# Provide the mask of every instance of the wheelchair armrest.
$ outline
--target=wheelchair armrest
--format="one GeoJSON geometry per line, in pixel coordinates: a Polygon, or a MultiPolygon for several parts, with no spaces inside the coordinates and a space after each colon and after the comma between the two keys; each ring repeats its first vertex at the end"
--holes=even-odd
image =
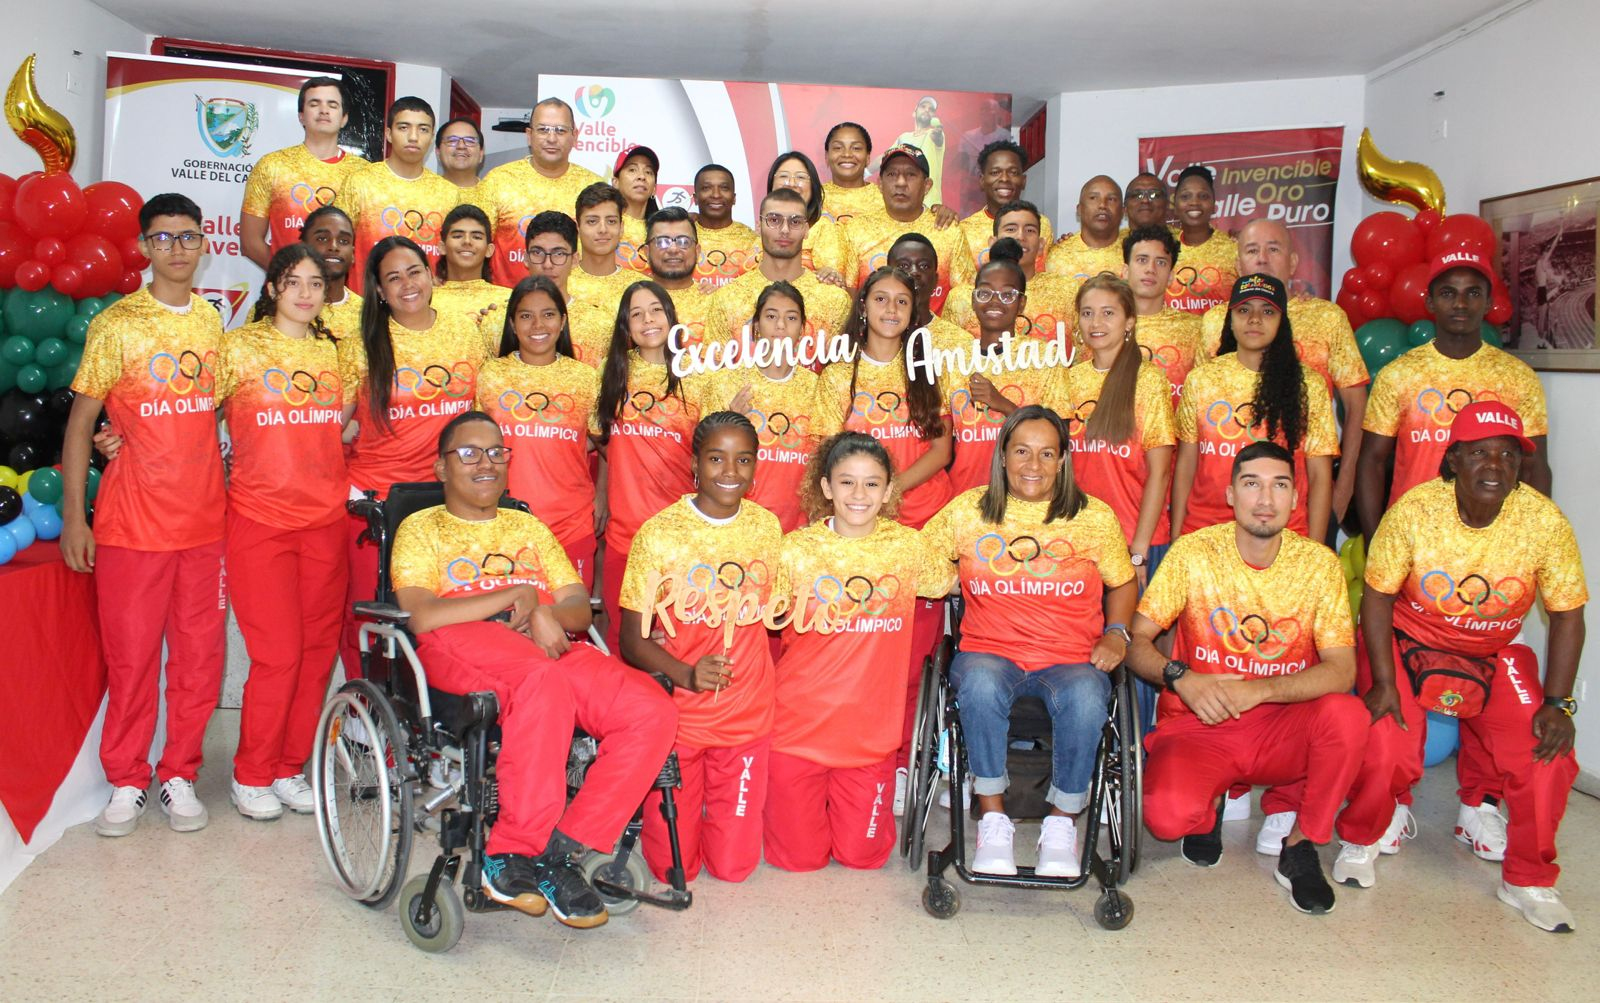
{"type": "Polygon", "coordinates": [[[353,609],[357,615],[374,621],[396,625],[403,625],[408,622],[411,614],[392,604],[373,601],[355,602],[353,609]]]}
{"type": "Polygon", "coordinates": [[[360,498],[349,500],[346,507],[350,514],[363,520],[367,526],[366,534],[370,540],[380,540],[383,520],[383,503],[379,500],[375,491],[366,490],[360,498]]]}
{"type": "Polygon", "coordinates": [[[651,671],[647,671],[647,675],[659,684],[665,691],[669,695],[673,694],[675,688],[673,683],[668,677],[663,674],[651,671]]]}

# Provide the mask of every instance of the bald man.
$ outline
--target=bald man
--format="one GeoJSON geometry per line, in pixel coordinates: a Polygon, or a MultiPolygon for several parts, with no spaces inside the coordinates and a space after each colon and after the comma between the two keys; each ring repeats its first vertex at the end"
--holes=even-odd
{"type": "Polygon", "coordinates": [[[1117,182],[1105,175],[1093,177],[1082,187],[1076,209],[1080,230],[1061,238],[1051,249],[1046,260],[1046,271],[1082,280],[1106,270],[1119,276],[1123,265],[1120,240],[1123,209],[1122,191],[1117,182]]]}

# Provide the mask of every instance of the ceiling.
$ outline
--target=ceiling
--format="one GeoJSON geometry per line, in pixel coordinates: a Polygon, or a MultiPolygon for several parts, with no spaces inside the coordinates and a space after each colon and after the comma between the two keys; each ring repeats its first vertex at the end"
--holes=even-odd
{"type": "Polygon", "coordinates": [[[1220,0],[1104,3],[1087,0],[1037,0],[992,8],[967,0],[928,0],[900,4],[854,0],[463,0],[398,4],[391,0],[277,0],[256,4],[219,4],[214,0],[93,0],[148,33],[442,66],[484,106],[528,107],[538,72],[1012,91],[1026,104],[1058,92],[1366,73],[1500,6],[1506,0],[1346,0],[1265,4],[1257,0],[1220,0]]]}

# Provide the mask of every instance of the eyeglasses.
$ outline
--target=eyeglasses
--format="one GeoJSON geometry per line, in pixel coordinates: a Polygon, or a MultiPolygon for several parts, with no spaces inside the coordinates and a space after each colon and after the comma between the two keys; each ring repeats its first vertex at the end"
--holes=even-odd
{"type": "Polygon", "coordinates": [[[531,127],[533,131],[537,136],[560,138],[572,131],[569,127],[542,124],[531,127]]]}
{"type": "Polygon", "coordinates": [[[1136,201],[1153,202],[1166,197],[1166,192],[1161,190],[1157,190],[1143,189],[1145,190],[1128,191],[1126,198],[1130,201],[1136,201]]]}
{"type": "Polygon", "coordinates": [[[651,238],[649,242],[655,248],[665,250],[676,248],[681,249],[686,249],[696,243],[696,238],[688,235],[662,235],[651,238]]]}
{"type": "Polygon", "coordinates": [[[1021,291],[1013,288],[998,290],[987,287],[979,287],[974,289],[972,294],[974,302],[981,304],[986,304],[996,299],[1003,305],[1010,305],[1017,301],[1018,297],[1022,295],[1021,291]]]}
{"type": "Polygon", "coordinates": [[[163,252],[171,250],[175,241],[183,248],[189,250],[196,250],[202,247],[204,242],[204,234],[194,231],[186,231],[176,234],[164,231],[144,235],[143,239],[152,247],[163,252]]]}
{"type": "Polygon", "coordinates": [[[550,250],[536,247],[526,248],[526,256],[528,260],[536,263],[545,261],[547,259],[552,263],[559,265],[567,261],[573,253],[569,250],[563,249],[554,249],[550,250]]]}
{"type": "Polygon", "coordinates": [[[804,216],[796,215],[787,216],[779,213],[767,213],[762,216],[763,225],[775,230],[790,229],[797,229],[806,224],[807,220],[804,216]]]}
{"type": "Polygon", "coordinates": [[[512,448],[507,446],[478,447],[469,445],[452,448],[446,451],[455,455],[463,465],[470,466],[477,465],[485,455],[493,464],[504,464],[508,462],[512,453],[512,448]]]}
{"type": "Polygon", "coordinates": [[[441,145],[447,147],[465,149],[471,149],[476,148],[479,144],[477,138],[473,136],[452,136],[441,139],[441,145]]]}

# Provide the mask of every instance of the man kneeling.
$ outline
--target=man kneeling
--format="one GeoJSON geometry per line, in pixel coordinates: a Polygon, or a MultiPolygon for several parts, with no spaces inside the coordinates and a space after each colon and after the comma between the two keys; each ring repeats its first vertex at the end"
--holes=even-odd
{"type": "Polygon", "coordinates": [[[677,713],[670,697],[652,680],[569,635],[586,632],[592,619],[588,595],[554,534],[532,514],[500,508],[511,451],[491,417],[476,411],[456,416],[441,433],[434,473],[444,485],[445,504],[409,515],[397,531],[390,563],[398,605],[407,612],[431,686],[458,694],[491,689],[497,697],[502,738],[496,769],[500,794],[500,813],[487,841],[482,886],[491,899],[537,917],[552,906],[560,922],[573,927],[597,927],[609,918],[603,903],[584,877],[573,855],[586,847],[609,853],[658,774],[676,734],[677,713]],[[576,796],[567,803],[566,767],[575,724],[599,741],[599,752],[576,796]]]}
{"type": "MultiPolygon", "coordinates": [[[[1297,823],[1287,836],[1275,876],[1300,912],[1331,912],[1336,898],[1322,871],[1317,845],[1332,839],[1335,818],[1347,796],[1383,801],[1390,794],[1382,783],[1370,783],[1371,791],[1351,791],[1367,749],[1370,715],[1351,691],[1355,673],[1354,634],[1343,575],[1333,551],[1285,528],[1295,501],[1291,454],[1272,442],[1256,442],[1241,449],[1234,461],[1227,496],[1236,520],[1188,534],[1175,541],[1138,605],[1128,663],[1141,678],[1166,687],[1158,702],[1158,727],[1147,737],[1143,811],[1149,829],[1159,840],[1183,839],[1182,856],[1198,866],[1213,866],[1221,856],[1222,795],[1233,784],[1297,785],[1303,794],[1297,823]],[[1186,660],[1167,660],[1152,644],[1156,636],[1177,620],[1175,652],[1186,660]]],[[[1373,833],[1349,831],[1352,818],[1378,818],[1379,811],[1347,812],[1339,817],[1340,836],[1349,843],[1375,843],[1389,820],[1384,812],[1373,833]]]]}

